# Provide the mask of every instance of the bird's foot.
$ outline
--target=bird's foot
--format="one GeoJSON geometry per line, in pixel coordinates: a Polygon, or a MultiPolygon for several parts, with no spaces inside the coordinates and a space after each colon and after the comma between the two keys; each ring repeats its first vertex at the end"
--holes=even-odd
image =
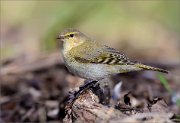
{"type": "Polygon", "coordinates": [[[82,95],[82,93],[91,88],[97,85],[98,81],[94,80],[88,80],[85,84],[79,87],[79,90],[72,93],[70,93],[69,99],[67,104],[66,107],[67,108],[71,108],[76,99],[81,95],[82,95]]]}

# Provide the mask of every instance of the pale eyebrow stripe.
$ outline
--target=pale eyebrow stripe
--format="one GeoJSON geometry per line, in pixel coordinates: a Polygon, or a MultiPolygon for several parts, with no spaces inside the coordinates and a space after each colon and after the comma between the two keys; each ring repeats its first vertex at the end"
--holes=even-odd
{"type": "Polygon", "coordinates": [[[77,34],[79,32],[68,32],[70,33],[66,33],[65,36],[67,36],[71,34],[77,34]]]}

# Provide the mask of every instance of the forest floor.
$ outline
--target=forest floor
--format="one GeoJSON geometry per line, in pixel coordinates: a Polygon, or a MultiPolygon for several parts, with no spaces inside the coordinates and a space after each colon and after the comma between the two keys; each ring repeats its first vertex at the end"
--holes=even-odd
{"type": "Polygon", "coordinates": [[[83,89],[84,80],[68,72],[62,60],[57,52],[47,55],[42,55],[40,58],[30,61],[24,58],[11,59],[1,62],[0,79],[1,83],[0,84],[0,103],[1,107],[0,112],[0,123],[11,122],[52,122],[56,123],[61,122],[103,122],[101,123],[108,122],[112,123],[119,122],[131,122],[135,123],[150,122],[158,122],[162,123],[167,122],[180,122],[180,77],[172,73],[180,73],[180,64],[165,65],[150,63],[145,63],[147,64],[168,69],[170,72],[166,74],[149,71],[133,72],[114,76],[108,79],[103,80],[96,85],[85,91],[79,96],[75,100],[70,107],[66,104],[75,96],[76,91],[83,89]]]}

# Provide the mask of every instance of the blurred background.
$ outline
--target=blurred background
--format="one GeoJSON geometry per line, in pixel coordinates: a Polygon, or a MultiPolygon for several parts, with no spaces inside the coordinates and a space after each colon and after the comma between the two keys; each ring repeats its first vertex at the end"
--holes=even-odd
{"type": "Polygon", "coordinates": [[[103,41],[107,44],[123,51],[128,55],[129,54],[136,58],[139,55],[143,55],[140,58],[146,57],[148,59],[154,61],[154,60],[162,62],[179,62],[180,58],[179,51],[180,15],[180,2],[175,0],[176,1],[121,1],[105,2],[101,1],[97,2],[93,1],[52,1],[1,1],[1,59],[11,58],[18,56],[28,56],[35,57],[39,54],[46,52],[51,52],[58,50],[56,38],[57,34],[66,28],[76,28],[95,39],[103,41]]]}
{"type": "Polygon", "coordinates": [[[164,1],[162,0],[156,1],[83,1],[79,0],[75,1],[45,1],[37,1],[33,0],[25,1],[21,1],[1,0],[0,7],[0,64],[1,68],[0,72],[1,90],[0,100],[1,106],[1,117],[0,121],[15,121],[42,122],[55,120],[64,118],[64,100],[67,96],[69,90],[82,85],[83,80],[71,74],[69,74],[63,63],[60,53],[62,44],[56,40],[57,34],[67,28],[75,28],[98,41],[103,41],[104,43],[121,51],[132,59],[151,65],[168,69],[171,73],[167,75],[161,75],[157,76],[157,73],[149,72],[126,75],[121,77],[117,76],[114,80],[114,85],[121,79],[124,83],[122,88],[125,92],[130,90],[139,95],[143,96],[144,92],[148,90],[148,98],[152,99],[156,96],[164,97],[171,109],[176,113],[180,113],[178,106],[180,106],[180,39],[180,0],[164,1]],[[47,114],[42,113],[47,110],[47,114]],[[42,99],[44,104],[42,107],[42,99]]]}

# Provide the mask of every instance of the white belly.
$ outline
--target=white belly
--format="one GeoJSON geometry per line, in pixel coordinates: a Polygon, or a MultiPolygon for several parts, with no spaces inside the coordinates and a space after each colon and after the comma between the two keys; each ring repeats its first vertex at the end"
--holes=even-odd
{"type": "Polygon", "coordinates": [[[102,79],[108,76],[109,76],[110,73],[106,71],[108,70],[104,68],[107,68],[102,64],[88,64],[88,66],[86,62],[85,64],[77,65],[72,65],[74,66],[68,65],[67,64],[67,69],[68,67],[69,71],[83,78],[89,79],[96,80],[102,79]]]}

